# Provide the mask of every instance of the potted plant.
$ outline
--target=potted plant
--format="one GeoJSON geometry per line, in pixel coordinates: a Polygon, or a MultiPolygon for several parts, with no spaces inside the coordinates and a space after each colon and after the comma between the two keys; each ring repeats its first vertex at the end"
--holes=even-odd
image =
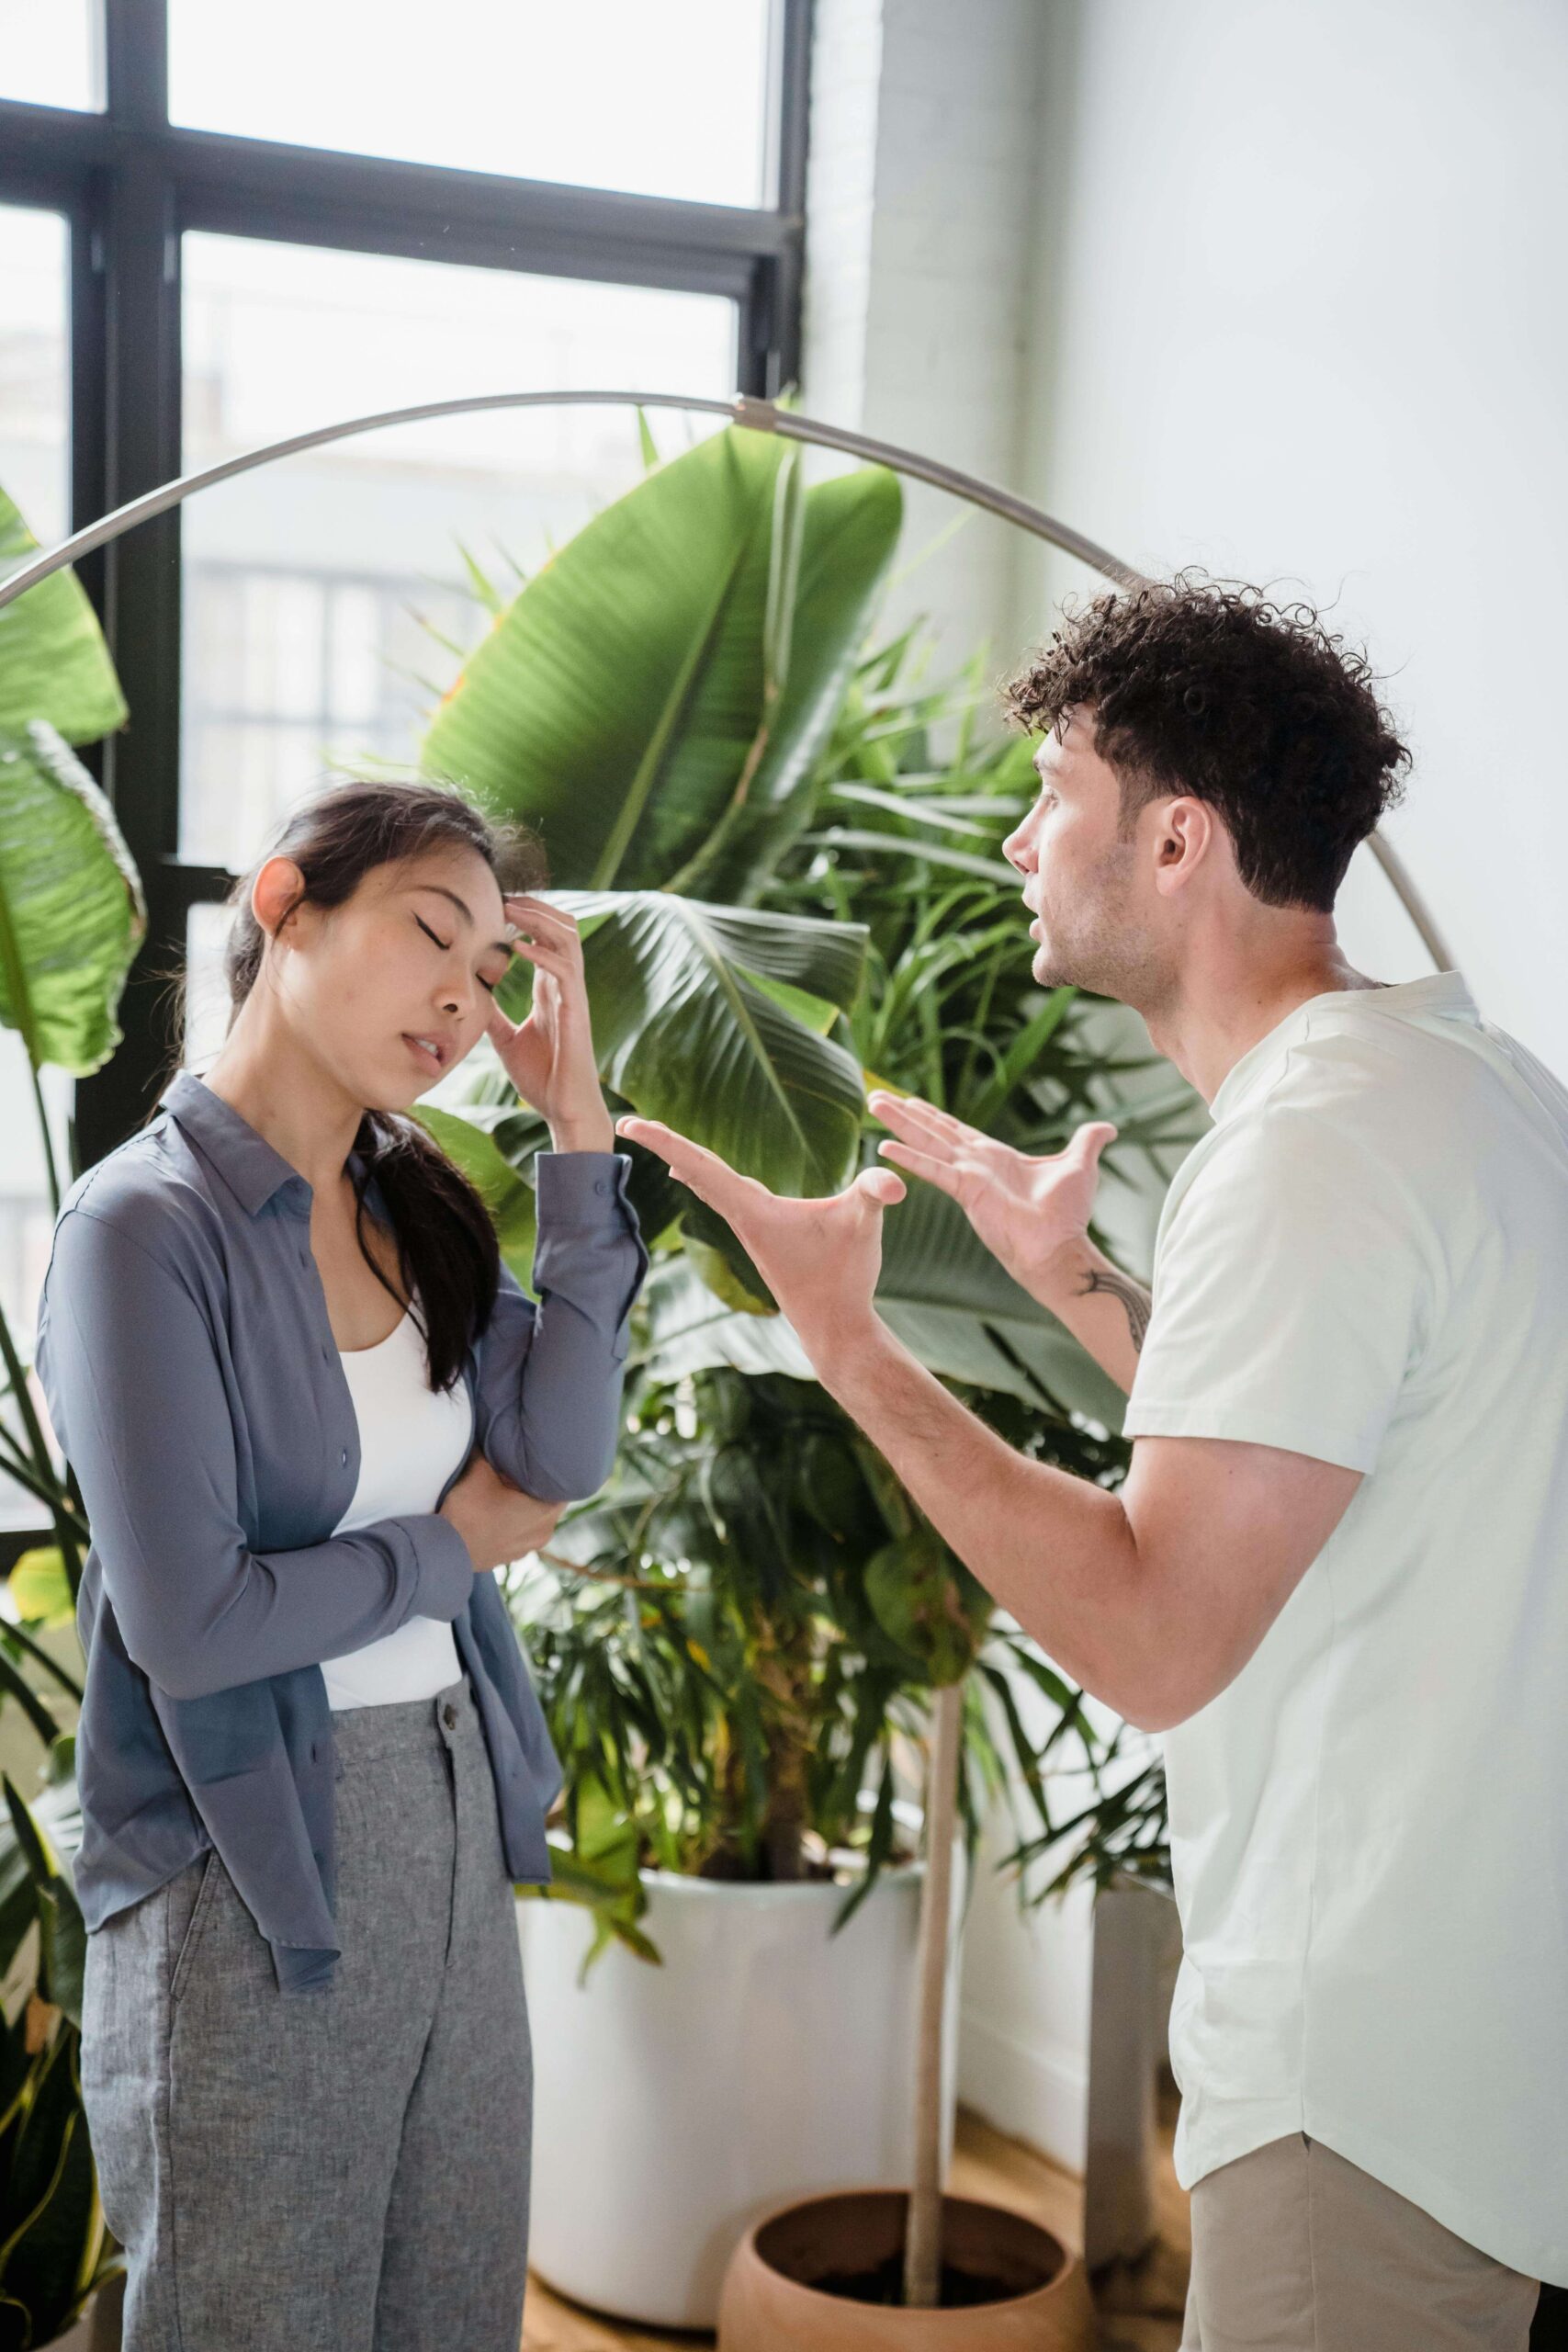
{"type": "MultiPolygon", "coordinates": [[[[895,694],[908,642],[865,652],[870,613],[898,534],[897,484],[874,468],[805,490],[795,454],[755,435],[716,435],[592,522],[511,604],[492,594],[494,626],[434,719],[425,757],[497,808],[539,823],[568,899],[580,911],[606,1089],[619,1104],[677,1123],[776,1185],[833,1189],[863,1154],[865,1080],[914,1084],[1036,1148],[1098,1111],[1127,1059],[1096,1046],[1072,991],[1031,997],[998,901],[1013,879],[994,851],[1027,783],[1017,750],[974,749],[960,696],[895,694]],[[953,718],[959,747],[936,764],[926,729],[953,718]]],[[[23,869],[6,876],[1,1016],[22,1031],[33,1068],[97,1069],[118,1040],[113,1010],[145,923],[136,876],[107,808],[65,747],[11,695],[0,779],[23,869]]],[[[880,1304],[932,1367],[979,1399],[1015,1442],[1050,1442],[1058,1457],[1117,1476],[1116,1395],[1049,1317],[1001,1276],[947,1203],[931,1193],[902,1213],[880,1304]]],[[[633,1173],[640,1220],[659,1244],[639,1374],[656,1387],[722,1370],[807,1381],[809,1369],[731,1238],[643,1157],[633,1173]]],[[[421,1115],[487,1195],[509,1263],[528,1281],[534,1227],[528,1170],[542,1127],[477,1054],[457,1095],[428,1101],[421,1115]]],[[[34,634],[59,729],[87,741],[123,712],[89,614],[81,604],[34,634]]],[[[71,1605],[88,1534],[69,1470],[54,1470],[8,1332],[6,1462],[49,1510],[71,1605]]],[[[592,1801],[563,1831],[561,1890],[587,1894],[615,1940],[635,1942],[642,1883],[606,1894],[592,1801]]],[[[864,1883],[863,1922],[897,1876],[898,1809],[884,1757],[884,1781],[865,1819],[857,1802],[841,1849],[864,1883]]],[[[1151,1101],[1122,1126],[1124,1148],[1157,1159],[1174,1104],[1151,1101]]],[[[39,617],[51,582],[0,617],[0,683],[17,681],[21,616],[39,617]]],[[[903,1702],[917,1738],[922,1700],[938,1682],[918,1660],[903,1702]]],[[[1013,1740],[1030,1792],[1043,1795],[1039,1748],[1013,1740]]],[[[983,1712],[966,1705],[973,1771],[985,1770],[983,1712]]],[[[1076,1693],[1055,1681],[1060,1729],[1077,1725],[1076,1693]]],[[[940,1564],[931,1590],[963,1595],[955,1563],[940,1564]]],[[[1008,1677],[976,1651],[1003,1713],[1008,1677]]],[[[525,1009],[528,977],[517,968],[507,1010],[525,1009]]]]}
{"type": "MultiPolygon", "coordinates": [[[[912,2147],[904,2084],[914,2002],[920,1878],[913,1810],[897,1797],[900,1756],[908,1777],[938,1679],[961,1677],[988,1634],[988,1600],[921,1524],[874,1452],[813,1382],[716,1367],[667,1384],[638,1374],[614,1480],[510,1585],[568,1777],[553,1889],[576,1902],[524,1900],[520,1911],[536,2045],[536,2130],[558,2158],[534,2190],[530,2251],[547,2283],[603,2309],[666,2324],[712,2324],[728,2247],[745,2219],[788,2189],[853,2174],[896,2180],[908,2175],[912,2147]]],[[[998,1778],[983,1719],[976,1713],[970,1758],[976,1779],[998,1778]]],[[[951,2134],[954,2013],[944,2010],[944,2133],[951,2134]]]]}
{"type": "MultiPolygon", "coordinates": [[[[1012,1678],[1031,1675],[1057,1710],[1047,1747],[1076,1744],[1092,1778],[1095,1748],[1075,1693],[990,1605],[817,1387],[802,1351],[728,1228],[635,1152],[631,1191],[656,1261],[639,1306],[623,1453],[612,1488],[564,1521],[544,1561],[510,1589],[568,1771],[553,1892],[591,1906],[593,1932],[550,1902],[523,1905],[543,2136],[569,2131],[578,2158],[536,2187],[532,2249],[543,2277],[602,2307],[667,2324],[712,2324],[725,2257],[758,2210],[821,2177],[908,2180],[913,2152],[907,2096],[919,1882],[896,1866],[896,1761],[905,1747],[911,1790],[932,1695],[974,1667],[956,1807],[969,1835],[1002,1773],[978,1693],[987,1690],[1033,1815],[1027,1839],[1056,1836],[1043,1759],[1019,1721],[1012,1678]],[[842,1990],[803,2015],[810,1967],[850,1973],[853,1937],[894,1903],[904,1916],[880,1962],[879,2014],[897,2025],[854,2076],[831,2045],[818,2084],[805,2054],[842,1990]],[[762,2021],[780,2013],[795,2067],[786,2100],[762,2021]],[[775,1950],[772,1981],[746,1941],[754,1912],[775,1950]],[[790,1939],[815,1902],[809,1962],[790,1939]]],[[[915,636],[868,650],[871,605],[892,544],[875,469],[800,492],[777,449],[720,436],[661,469],[572,540],[494,619],[432,727],[425,756],[544,831],[555,886],[579,918],[604,1077],[614,1105],[669,1120],[778,1189],[836,1190],[872,1148],[863,1103],[869,1082],[916,1089],[1029,1148],[1055,1148],[1082,1118],[1117,1109],[1122,1161],[1156,1202],[1192,1098],[1162,1077],[1137,1105],[1128,1097],[1156,1058],[1108,1046],[1100,1008],[1034,985],[1001,842],[1032,797],[1027,744],[977,740],[980,668],[934,691],[908,681],[915,636]],[[634,629],[647,684],[631,736],[618,686],[634,629]]],[[[886,1227],[879,1307],[916,1351],[1013,1442],[1111,1483],[1123,1471],[1119,1394],[1047,1313],[1001,1273],[947,1197],[918,1186],[886,1227]]],[[[432,1100],[434,1130],[483,1184],[525,1283],[536,1122],[482,1065],[432,1100]]],[[[951,2131],[951,2069],[935,2111],[951,2131]]]]}
{"type": "Polygon", "coordinates": [[[719,2352],[766,2352],[784,2341],[805,2352],[888,2352],[906,2341],[943,2352],[1010,2352],[1026,2345],[1044,2352],[1090,2352],[1098,2334],[1082,2264],[1050,2233],[1010,2209],[943,2196],[944,2151],[941,2120],[941,2025],[950,1947],[946,1867],[960,1775],[963,1696],[952,1684],[939,1693],[928,1799],[928,1874],[920,1932],[919,2021],[914,2083],[915,2161],[910,2192],[852,2189],[793,2203],[750,2228],[727,2267],[718,2328],[719,2352]]]}
{"type": "MultiPolygon", "coordinates": [[[[123,2275],[119,2251],[105,2227],[80,2092],[79,2048],[85,1930],[66,1866],[80,1839],[71,1730],[81,1694],[73,1617],[87,1534],[79,1490],[51,1456],[15,1340],[0,1311],[5,1412],[0,1415],[0,1466],[35,1498],[52,1525],[54,1544],[22,1555],[9,1576],[10,1616],[0,1623],[0,1689],[6,1704],[7,1760],[0,1828],[0,2346],[88,2342],[103,2287],[123,2275]]],[[[119,1039],[113,1011],[146,922],[139,881],[107,803],[71,750],[122,724],[126,706],[90,605],[72,573],[59,572],[0,614],[0,1021],[21,1033],[33,1076],[44,1162],[55,1210],[62,1194],[38,1074],[47,1061],[81,1074],[99,1068],[119,1039]]],[[[0,569],[8,568],[37,547],[14,506],[0,492],[0,569]]]]}

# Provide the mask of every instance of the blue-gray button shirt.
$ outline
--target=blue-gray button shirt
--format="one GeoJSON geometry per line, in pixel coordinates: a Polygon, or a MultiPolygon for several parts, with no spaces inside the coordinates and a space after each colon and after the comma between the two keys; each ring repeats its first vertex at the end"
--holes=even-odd
{"type": "MultiPolygon", "coordinates": [[[[334,1534],[359,1479],[359,1430],[310,1244],[311,1185],[238,1112],[189,1069],[177,1071],[151,1122],[82,1174],[65,1195],[40,1299],[35,1361],[56,1435],[78,1479],[91,1533],[76,1611],[86,1670],[74,1751],[85,1831],[72,1874],[89,1931],[214,1846],[266,1939],[284,1994],[326,1987],[335,1968],[334,1747],[321,1661],[365,1645],[420,1614],[449,1620],[487,1738],[508,1871],[518,1883],[550,1879],[544,1818],[561,1784],[561,1770],[502,1595],[435,1507],[334,1534]]],[[[616,1449],[629,1313],[649,1262],[625,1186],[630,1159],[615,1150],[537,1154],[535,1305],[503,1263],[493,1315],[463,1363],[477,1445],[498,1472],[540,1499],[585,1498],[606,1480],[616,1449]]],[[[367,1205],[391,1222],[373,1176],[367,1205]]]]}

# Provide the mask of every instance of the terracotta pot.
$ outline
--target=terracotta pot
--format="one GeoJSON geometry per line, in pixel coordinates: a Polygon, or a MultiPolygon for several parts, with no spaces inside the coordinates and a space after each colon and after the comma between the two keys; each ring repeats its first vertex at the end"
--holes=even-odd
{"type": "Polygon", "coordinates": [[[996,2283],[995,2300],[942,2308],[909,2309],[827,2291],[815,2282],[834,2276],[856,2277],[901,2260],[908,2203],[904,2191],[872,2189],[842,2192],[790,2205],[752,2227],[737,2250],[725,2275],[716,2352],[1092,2352],[1099,2336],[1082,2265],[1048,2231],[1011,2211],[950,2195],[943,2199],[943,2265],[996,2283]]]}

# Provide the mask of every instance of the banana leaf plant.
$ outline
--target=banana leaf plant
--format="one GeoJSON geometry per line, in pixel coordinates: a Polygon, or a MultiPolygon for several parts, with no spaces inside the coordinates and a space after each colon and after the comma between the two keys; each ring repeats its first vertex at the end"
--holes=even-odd
{"type": "MultiPolygon", "coordinates": [[[[1017,876],[998,850],[1033,792],[1028,744],[980,727],[982,656],[963,679],[920,692],[905,681],[917,635],[869,645],[901,517],[897,482],[875,468],[804,487],[795,454],[764,436],[727,431],[664,466],[595,518],[508,601],[484,585],[492,624],[432,719],[423,762],[543,834],[556,898],[578,917],[602,1074],[612,1106],[669,1122],[782,1193],[837,1191],[874,1151],[867,1086],[906,1087],[1028,1150],[1055,1149],[1080,1120],[1114,1109],[1122,1131],[1109,1165],[1156,1212],[1196,1100],[1099,1004],[1034,986],[1017,876]]],[[[960,1812],[973,1852],[984,1795],[1003,1779],[983,1691],[1033,1809],[1019,1847],[1055,1838],[1047,1772],[1074,1744],[1091,1782],[1100,1749],[1075,1692],[1016,1632],[820,1395],[797,1340],[728,1228],[635,1148],[629,1190],[655,1261],[639,1303],[622,1455],[610,1488],[568,1520],[510,1593],[568,1769],[555,1887],[598,1912],[591,1959],[612,1935],[643,1955],[641,1869],[785,1878],[857,1861],[840,1925],[894,1855],[894,1758],[921,1738],[934,1690],[966,1683],[960,1812]],[[1033,1741],[1014,1696],[1021,1669],[1048,1704],[1052,1726],[1033,1741]]],[[[1017,1445],[1111,1483],[1124,1472],[1120,1394],[1059,1323],[1001,1272],[945,1194],[917,1183],[886,1220],[878,1310],[918,1356],[1017,1445]]],[[[546,1136],[493,1061],[478,1056],[426,1102],[432,1130],[487,1193],[513,1272],[530,1282],[532,1156],[546,1136]]],[[[522,1018],[532,979],[520,963],[502,1002],[522,1018]]]]}
{"type": "MultiPolygon", "coordinates": [[[[639,1928],[648,1868],[721,1880],[843,1879],[837,1925],[847,1924],[886,1868],[906,1859],[895,1798],[915,1784],[933,1691],[962,1684],[966,1722],[960,1811],[971,1863],[990,1801],[1007,1795],[1024,1836],[1048,1816],[1047,1771],[1087,1770],[1098,1741],[1073,1687],[995,1610],[988,1595],[916,1510],[881,1456],[814,1380],[715,1366],[666,1381],[642,1364],[632,1373],[621,1454],[605,1489],[566,1517],[544,1551],[502,1575],[566,1771],[552,1892],[589,1904],[596,1916],[583,1972],[613,1936],[646,1960],[659,1957],[639,1928]],[[1039,1745],[1025,1731],[1015,1692],[1031,1684],[1054,1724],[1039,1745]],[[1020,1760],[1032,1803],[1021,1811],[1008,1755],[1020,1760]]],[[[976,1390],[969,1401],[1009,1439],[1027,1438],[1027,1408],[976,1390]]],[[[1090,1476],[1113,1467],[1116,1442],[1082,1430],[1065,1446],[1090,1476]]]]}
{"type": "MultiPolygon", "coordinates": [[[[139,877],[109,802],[73,751],[119,727],[127,718],[123,695],[94,612],[73,571],[59,571],[0,612],[0,1024],[18,1032],[26,1053],[50,1201],[55,1214],[76,1172],[73,1125],[70,1131],[72,1165],[62,1183],[39,1077],[47,1063],[81,1077],[102,1068],[122,1038],[115,1012],[130,966],[145,934],[148,916],[139,877]]],[[[56,1473],[7,1319],[0,1306],[0,1348],[5,1377],[0,1421],[0,1467],[48,1512],[74,1602],[88,1537],[78,1489],[56,1473]]],[[[0,490],[0,577],[39,545],[10,499],[0,490]]],[[[1,1657],[0,1688],[13,1688],[1,1657]]]]}
{"type": "MultiPolygon", "coordinates": [[[[89,1530],[73,1474],[56,1467],[28,1385],[27,1371],[0,1306],[0,1465],[49,1519],[54,1542],[21,1554],[7,1581],[13,1616],[0,1623],[0,1697],[24,1718],[41,1752],[30,1795],[4,1773],[5,1815],[0,1826],[0,2352],[25,2352],[53,2341],[73,2325],[96,2289],[125,2267],[102,2212],[80,2086],[81,1998],[85,1932],[67,1867],[82,1836],[71,1728],[83,1694],[79,1678],[41,1638],[51,1626],[72,1626],[89,1530]]],[[[108,802],[73,752],[124,722],[125,702],[93,611],[74,575],[62,571],[0,612],[0,1023],[20,1034],[28,1060],[51,1204],[57,1213],[63,1192],[39,1075],[47,1063],[83,1076],[102,1067],[121,1039],[115,1009],[147,922],[141,884],[108,802]]],[[[37,546],[12,503],[0,492],[0,574],[37,546]]],[[[78,1173],[73,1126],[68,1183],[78,1173]]]]}
{"type": "MultiPolygon", "coordinates": [[[[1069,992],[1019,1011],[1015,891],[995,845],[1020,811],[1023,763],[970,744],[964,695],[898,694],[908,639],[868,654],[865,642],[901,519],[897,481],[874,469],[806,488],[795,451],[731,432],[675,460],[590,525],[509,603],[493,596],[493,627],[434,720],[424,761],[544,832],[564,899],[581,910],[604,1077],[611,1101],[679,1124],[775,1186],[818,1193],[843,1182],[869,1148],[863,1102],[868,1079],[913,1085],[1016,1136],[1109,1108],[1103,1091],[1143,1065],[1093,1044],[1069,992]],[[930,1055],[960,1012],[961,1084],[930,1055]],[[957,715],[960,746],[934,765],[928,730],[957,715]]],[[[3,875],[4,1017],[25,1035],[31,1064],[96,1069],[118,1042],[113,1009],[146,922],[136,877],[107,808],[64,745],[123,707],[100,682],[96,707],[37,709],[15,633],[0,668],[13,683],[0,786],[51,852],[3,875]],[[58,911],[61,870],[70,877],[70,952],[58,911]],[[97,912],[83,976],[83,902],[97,912]]],[[[1045,1416],[1057,1449],[1115,1442],[1116,1394],[1053,1320],[996,1272],[949,1204],[929,1193],[891,1220],[882,1306],[920,1354],[1022,1443],[1045,1416]]],[[[802,1379],[809,1370],[733,1237],[639,1154],[632,1193],[659,1256],[637,1376],[665,1393],[705,1371],[802,1379]]],[[[421,1114],[486,1193],[513,1270],[530,1280],[533,1228],[529,1165],[544,1128],[479,1053],[421,1114]]],[[[903,1632],[879,1625],[899,1658],[912,1737],[926,1691],[970,1670],[985,1631],[964,1610],[963,1577],[908,1508],[884,1525],[884,1610],[903,1593],[903,1632]]],[[[812,1820],[777,1818],[799,1763],[774,1754],[712,1848],[784,1871],[812,1865],[812,1820]]],[[[6,1334],[9,1396],[23,1427],[0,1430],[6,1465],[49,1509],[73,1604],[87,1532],[69,1476],[56,1482],[6,1334]]],[[[874,1715],[861,1692],[848,1721],[878,1784],[863,1841],[874,1869],[888,1842],[892,1705],[874,1715]]],[[[820,1612],[797,1603],[782,1612],[774,1673],[817,1703],[820,1612]]],[[[1150,1103],[1123,1124],[1123,1148],[1156,1170],[1171,1105],[1150,1103]]],[[[1011,1684],[998,1676],[996,1699],[1029,1783],[1029,1735],[1004,1713],[1011,1684]]],[[[1062,1727],[1078,1724],[1074,1693],[1036,1677],[1062,1727]]],[[[973,1707],[975,1772],[987,1770],[985,1719],[973,1707]]],[[[529,976],[519,966],[506,1009],[525,1011],[529,976]]],[[[594,1855],[592,1823],[562,1875],[594,1855]]],[[[83,602],[51,626],[92,622],[83,602]]],[[[590,1815],[604,1792],[579,1784],[590,1815]]]]}

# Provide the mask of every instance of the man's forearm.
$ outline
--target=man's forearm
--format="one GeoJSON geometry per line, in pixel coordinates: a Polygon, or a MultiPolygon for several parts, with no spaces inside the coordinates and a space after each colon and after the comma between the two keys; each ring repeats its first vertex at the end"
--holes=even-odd
{"type": "Polygon", "coordinates": [[[1087,1238],[1062,1250],[1040,1275],[1027,1285],[1037,1300],[1056,1317],[1123,1392],[1130,1394],[1149,1318],[1152,1299],[1148,1289],[1122,1272],[1087,1238]]]}
{"type": "Polygon", "coordinates": [[[1090,1482],[1018,1454],[945,1390],[877,1317],[809,1350],[820,1382],[874,1442],[931,1521],[991,1594],[1070,1676],[1136,1724],[1162,1652],[1150,1583],[1118,1497],[1090,1482]]]}

